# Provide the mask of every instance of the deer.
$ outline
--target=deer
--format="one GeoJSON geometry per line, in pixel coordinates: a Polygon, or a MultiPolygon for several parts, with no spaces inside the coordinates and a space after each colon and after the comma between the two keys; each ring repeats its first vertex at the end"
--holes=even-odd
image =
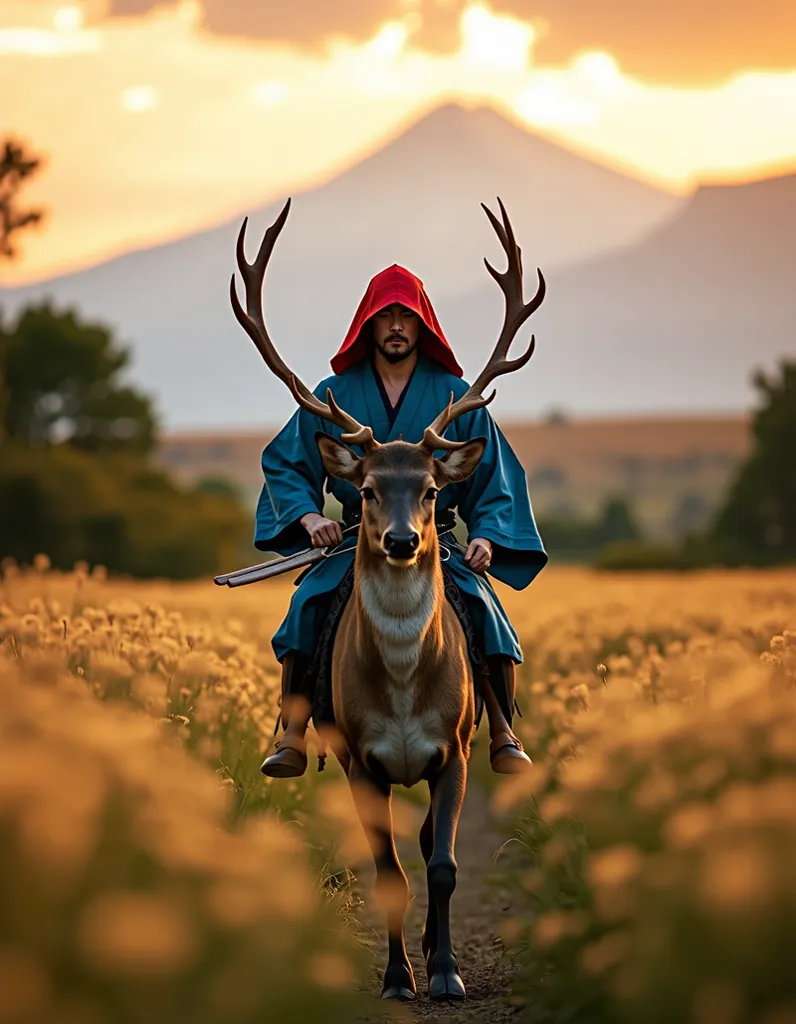
{"type": "Polygon", "coordinates": [[[482,204],[509,262],[503,273],[483,261],[504,295],[505,311],[501,332],[485,367],[459,400],[450,399],[416,445],[399,440],[378,444],[371,427],[358,422],[338,405],[330,388],[323,402],[289,369],[273,345],[264,318],[262,300],[264,277],[276,242],[288,218],[290,199],[265,234],[255,261],[249,264],[245,255],[246,218],[237,241],[237,263],[245,291],[245,311],[238,296],[235,273],[229,290],[235,316],[256,346],[267,366],[290,390],[299,406],[342,430],[341,440],[320,432],[315,439],[327,474],[349,481],[362,495],[362,514],[355,552],[354,590],[338,624],[331,657],[332,694],[337,742],[333,747],[349,783],[356,811],[367,835],[376,868],[376,892],[387,913],[388,954],[382,989],[384,999],[412,1000],[418,991],[405,944],[404,925],[410,889],[397,852],[392,821],[391,788],[427,782],[431,801],[419,837],[427,877],[428,909],[421,942],[427,973],[427,996],[432,1000],[462,1000],[467,995],[451,940],[450,908],[457,881],[456,833],[466,789],[468,760],[475,728],[474,678],[464,631],[444,592],[440,545],[435,524],[435,498],[445,484],[466,479],[476,469],[485,451],[485,437],[454,442],[443,435],[457,417],[490,404],[497,393],[483,394],[493,380],[523,368],[534,354],[535,337],[520,356],[508,358],[509,349],[518,331],[543,301],[546,285],[539,269],[536,296],[524,303],[521,253],[503,202],[499,199],[500,219],[482,204]]]}

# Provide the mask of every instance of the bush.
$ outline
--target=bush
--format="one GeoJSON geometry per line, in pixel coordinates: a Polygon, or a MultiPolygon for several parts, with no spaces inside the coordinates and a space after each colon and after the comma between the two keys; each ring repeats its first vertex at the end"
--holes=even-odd
{"type": "Polygon", "coordinates": [[[588,1024],[753,1024],[792,1021],[796,995],[792,958],[796,928],[796,634],[783,628],[783,609],[792,613],[792,596],[772,583],[769,595],[760,593],[728,619],[725,597],[712,582],[713,605],[697,612],[660,608],[650,617],[632,590],[627,590],[631,620],[646,624],[647,636],[626,634],[622,604],[604,605],[605,622],[589,621],[589,632],[603,635],[585,646],[605,662],[587,671],[582,650],[567,647],[585,627],[585,618],[571,614],[567,633],[549,622],[543,628],[559,658],[559,670],[531,686],[523,738],[537,765],[534,778],[516,783],[505,801],[531,788],[535,798],[521,812],[517,835],[527,852],[517,925],[523,936],[524,975],[517,989],[525,1021],[588,1024]]]}
{"type": "Polygon", "coordinates": [[[46,551],[54,566],[68,570],[78,561],[104,565],[111,571],[145,577],[188,578],[211,574],[235,564],[248,551],[250,526],[247,516],[234,498],[224,494],[190,491],[178,487],[139,457],[121,454],[91,455],[66,445],[29,447],[7,441],[0,457],[0,556],[30,563],[39,551],[46,551]]]}
{"type": "Polygon", "coordinates": [[[608,497],[598,514],[592,518],[554,517],[539,520],[539,529],[547,549],[553,558],[559,561],[576,562],[590,562],[605,546],[617,544],[634,544],[640,541],[641,534],[631,509],[622,497],[608,497]]]}
{"type": "Polygon", "coordinates": [[[186,578],[213,574],[249,557],[251,525],[235,494],[217,484],[186,490],[148,463],[157,441],[157,415],[150,399],[125,381],[132,350],[120,344],[104,324],[84,321],[76,310],[57,311],[46,302],[22,309],[14,325],[7,326],[0,320],[0,555],[29,563],[38,551],[47,551],[54,565],[68,570],[78,559],[105,566],[112,571],[146,577],[186,578]]]}
{"type": "Polygon", "coordinates": [[[683,549],[661,544],[654,544],[637,541],[619,541],[607,545],[601,549],[593,563],[596,569],[604,571],[679,571],[695,567],[694,563],[688,558],[683,549]]]}
{"type": "Polygon", "coordinates": [[[228,830],[229,796],[222,779],[202,767],[180,748],[167,726],[141,711],[97,701],[79,675],[65,672],[61,660],[42,648],[0,659],[0,1017],[10,1022],[174,1024],[260,1024],[265,1020],[351,1022],[361,1008],[356,992],[357,952],[330,907],[321,900],[301,843],[278,821],[263,817],[249,820],[237,833],[228,830]]]}

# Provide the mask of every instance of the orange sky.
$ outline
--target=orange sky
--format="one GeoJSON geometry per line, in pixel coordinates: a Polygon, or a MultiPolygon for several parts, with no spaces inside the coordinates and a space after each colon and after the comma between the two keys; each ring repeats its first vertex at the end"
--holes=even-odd
{"type": "MultiPolygon", "coordinates": [[[[50,208],[46,227],[23,240],[21,260],[0,270],[5,282],[31,280],[90,264],[106,256],[193,230],[328,177],[387,139],[424,111],[446,100],[490,104],[530,128],[671,189],[685,191],[698,179],[743,179],[776,168],[796,168],[796,55],[788,68],[782,33],[796,6],[791,0],[759,0],[754,24],[767,25],[771,38],[749,31],[747,55],[739,42],[750,5],[724,0],[722,25],[710,37],[708,18],[678,20],[680,3],[593,0],[580,38],[574,0],[506,0],[493,4],[462,0],[350,0],[339,7],[343,23],[331,38],[327,2],[293,0],[291,21],[275,15],[284,5],[237,0],[183,0],[156,7],[151,0],[0,0],[0,133],[21,136],[49,158],[47,168],[26,196],[50,208]],[[648,11],[649,29],[629,15],[641,6],[648,11]],[[676,46],[675,23],[683,34],[683,46],[676,46]]],[[[708,15],[717,0],[705,0],[699,9],[708,15]]]]}

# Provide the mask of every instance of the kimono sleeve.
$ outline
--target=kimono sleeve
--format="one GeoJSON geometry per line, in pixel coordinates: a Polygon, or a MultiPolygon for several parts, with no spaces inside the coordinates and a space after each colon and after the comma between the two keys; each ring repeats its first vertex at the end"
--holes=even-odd
{"type": "Polygon", "coordinates": [[[315,439],[316,433],[325,428],[320,418],[300,408],[282,430],[265,448],[262,455],[264,483],[256,512],[255,547],[261,550],[274,551],[283,555],[291,554],[309,546],[308,534],[298,521],[308,512],[321,512],[324,505],[324,486],[326,475],[315,439]]]}
{"type": "Polygon", "coordinates": [[[486,437],[487,443],[483,458],[473,475],[462,483],[457,508],[468,529],[469,538],[482,537],[492,542],[493,552],[490,574],[518,591],[527,587],[548,561],[534,518],[524,470],[504,435],[487,410],[480,409],[461,418],[458,439],[486,437]]]}

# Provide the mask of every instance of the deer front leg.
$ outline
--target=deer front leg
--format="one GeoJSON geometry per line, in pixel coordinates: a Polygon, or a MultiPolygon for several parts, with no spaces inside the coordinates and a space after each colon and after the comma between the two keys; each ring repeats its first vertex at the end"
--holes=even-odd
{"type": "Polygon", "coordinates": [[[450,929],[450,901],[456,886],[457,866],[454,854],[456,832],[466,786],[467,766],[463,753],[456,753],[430,782],[433,829],[433,850],[427,865],[429,904],[435,903],[436,944],[429,947],[427,966],[429,998],[433,1000],[460,1000],[466,997],[465,987],[458,970],[458,964],[452,947],[450,929]]]}
{"type": "Polygon", "coordinates": [[[404,920],[409,898],[408,881],[399,861],[394,839],[391,810],[391,785],[383,779],[377,777],[352,758],[348,777],[357,812],[364,829],[373,854],[376,870],[376,896],[386,912],[388,931],[388,964],[384,975],[382,999],[414,1000],[416,996],[416,984],[406,949],[403,931],[404,920]]]}

